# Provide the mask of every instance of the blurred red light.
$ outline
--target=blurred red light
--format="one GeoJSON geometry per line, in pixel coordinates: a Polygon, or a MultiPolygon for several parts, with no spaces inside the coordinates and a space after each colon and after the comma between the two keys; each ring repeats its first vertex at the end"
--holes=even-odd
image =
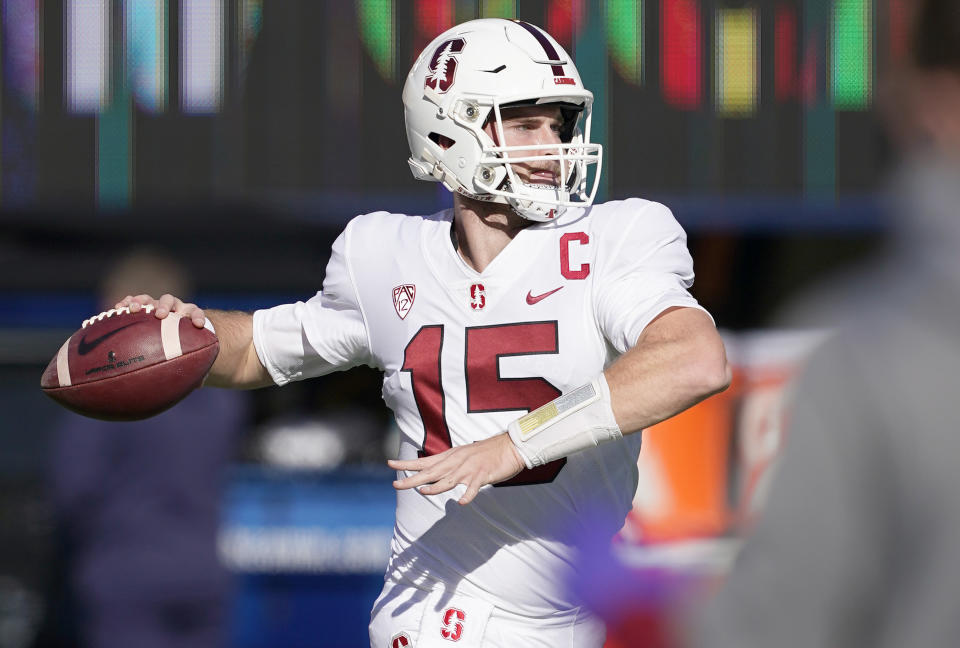
{"type": "Polygon", "coordinates": [[[662,84],[665,101],[680,109],[697,109],[702,101],[702,52],[701,48],[702,18],[698,0],[661,0],[661,62],[662,84]]]}

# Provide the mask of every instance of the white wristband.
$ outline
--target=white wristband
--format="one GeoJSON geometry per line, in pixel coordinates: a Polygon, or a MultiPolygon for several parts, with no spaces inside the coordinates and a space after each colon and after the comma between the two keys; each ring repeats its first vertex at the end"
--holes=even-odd
{"type": "Polygon", "coordinates": [[[622,438],[622,433],[614,417],[611,405],[609,388],[602,372],[597,378],[585,385],[561,396],[509,424],[507,430],[528,468],[539,466],[602,443],[622,438]]]}

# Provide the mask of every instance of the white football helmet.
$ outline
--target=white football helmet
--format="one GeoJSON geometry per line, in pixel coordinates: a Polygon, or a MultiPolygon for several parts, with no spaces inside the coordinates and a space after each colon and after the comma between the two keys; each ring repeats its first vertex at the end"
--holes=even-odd
{"type": "Polygon", "coordinates": [[[542,29],[520,20],[480,19],[457,25],[434,39],[419,56],[408,75],[403,91],[407,137],[411,152],[409,163],[415,178],[442,182],[447,188],[471,198],[507,204],[518,214],[533,221],[547,221],[561,214],[567,206],[590,206],[596,193],[602,162],[602,147],[589,141],[593,95],[583,87],[578,71],[561,45],[542,29]],[[560,137],[562,143],[530,146],[498,146],[483,128],[492,121],[500,142],[504,142],[501,110],[512,106],[558,104],[564,119],[560,137]],[[512,165],[539,162],[559,163],[559,186],[523,183],[512,165]]]}

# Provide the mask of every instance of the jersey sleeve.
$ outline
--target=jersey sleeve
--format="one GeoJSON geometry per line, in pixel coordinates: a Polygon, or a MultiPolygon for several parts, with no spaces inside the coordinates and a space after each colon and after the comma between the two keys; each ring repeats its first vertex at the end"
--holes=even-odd
{"type": "Polygon", "coordinates": [[[609,216],[599,254],[598,265],[600,272],[594,294],[595,307],[599,326],[608,340],[621,354],[634,345],[646,326],[662,312],[671,307],[691,307],[704,310],[688,291],[694,280],[693,263],[686,244],[686,234],[667,207],[659,203],[631,200],[624,202],[618,212],[609,216]]]}
{"type": "Polygon", "coordinates": [[[283,385],[289,382],[322,375],[364,364],[371,364],[370,344],[365,319],[357,295],[350,266],[350,225],[333,244],[323,284],[323,290],[307,301],[281,305],[273,308],[255,312],[253,318],[253,338],[258,357],[277,385],[283,385]]]}

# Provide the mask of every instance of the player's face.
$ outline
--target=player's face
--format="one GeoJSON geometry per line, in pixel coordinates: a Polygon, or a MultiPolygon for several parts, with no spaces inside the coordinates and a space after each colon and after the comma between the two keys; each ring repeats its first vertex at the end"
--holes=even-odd
{"type": "MultiPolygon", "coordinates": [[[[501,109],[503,137],[504,142],[499,142],[500,137],[493,121],[487,124],[484,129],[498,145],[509,146],[544,146],[542,150],[534,149],[508,154],[515,157],[535,155],[556,155],[556,149],[551,147],[561,143],[560,133],[563,125],[563,118],[560,108],[548,106],[526,106],[501,109]]],[[[558,186],[560,180],[559,163],[549,161],[531,161],[513,164],[513,170],[524,183],[558,186]]]]}

